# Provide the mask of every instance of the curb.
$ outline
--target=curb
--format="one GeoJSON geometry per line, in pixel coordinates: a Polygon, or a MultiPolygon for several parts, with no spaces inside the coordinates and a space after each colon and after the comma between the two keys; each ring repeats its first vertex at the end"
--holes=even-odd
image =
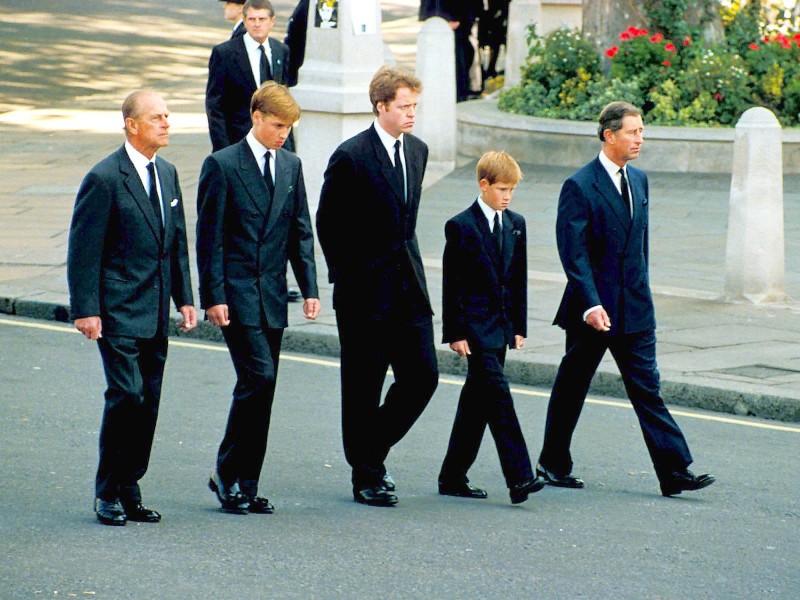
{"type": "MultiPolygon", "coordinates": [[[[669,399],[668,404],[742,416],[749,416],[800,424],[800,399],[790,397],[704,385],[686,377],[661,381],[662,396],[669,399]]],[[[284,351],[333,357],[338,357],[340,353],[338,335],[329,333],[330,326],[315,324],[292,325],[285,330],[282,347],[284,351]]],[[[0,313],[21,317],[69,323],[69,307],[58,303],[0,296],[0,313]]],[[[509,357],[506,362],[505,373],[510,383],[538,387],[551,388],[559,364],[516,359],[509,357]]],[[[591,394],[626,398],[626,392],[619,372],[599,369],[595,375],[590,390],[591,394]]],[[[170,328],[170,337],[219,342],[225,342],[220,330],[206,321],[200,321],[192,332],[184,333],[177,328],[177,319],[173,319],[170,328]]],[[[461,376],[466,375],[466,363],[449,351],[436,349],[440,373],[461,376]]]]}

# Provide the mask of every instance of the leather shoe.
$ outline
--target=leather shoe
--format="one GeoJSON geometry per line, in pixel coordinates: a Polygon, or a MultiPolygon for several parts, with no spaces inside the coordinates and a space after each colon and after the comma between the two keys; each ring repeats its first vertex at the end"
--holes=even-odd
{"type": "Polygon", "coordinates": [[[385,490],[389,492],[393,492],[396,490],[396,486],[395,482],[389,473],[384,473],[382,480],[382,486],[385,490]]]}
{"type": "Polygon", "coordinates": [[[536,472],[537,476],[542,477],[548,485],[557,487],[572,488],[578,489],[584,487],[584,483],[582,479],[577,478],[570,474],[563,476],[558,475],[546,469],[539,464],[536,464],[536,472]]]}
{"type": "Polygon", "coordinates": [[[248,509],[250,513],[265,514],[274,514],[274,506],[266,498],[259,496],[248,497],[249,504],[248,509]]]}
{"type": "Polygon", "coordinates": [[[226,487],[221,480],[216,470],[211,475],[208,482],[209,489],[216,494],[217,498],[220,503],[222,511],[233,514],[247,514],[249,505],[247,498],[238,490],[237,483],[230,487],[226,487]]]}
{"type": "Polygon", "coordinates": [[[287,291],[287,298],[288,302],[299,302],[303,301],[303,297],[301,292],[297,289],[289,288],[287,291]]]}
{"type": "Polygon", "coordinates": [[[122,526],[126,525],[127,518],[121,503],[118,501],[111,502],[96,498],[95,503],[95,510],[97,519],[101,524],[113,526],[122,526]]]}
{"type": "Polygon", "coordinates": [[[512,504],[518,504],[524,502],[528,499],[529,494],[535,493],[541,490],[545,485],[545,480],[539,476],[527,480],[510,488],[510,496],[512,504]]]}
{"type": "Polygon", "coordinates": [[[466,481],[459,483],[450,483],[439,481],[438,484],[439,494],[460,497],[480,499],[485,499],[488,495],[486,491],[473,485],[466,481]]]}
{"type": "Polygon", "coordinates": [[[143,506],[140,502],[133,504],[123,504],[124,510],[128,520],[131,521],[151,523],[158,523],[161,519],[161,515],[156,511],[143,506]]]}
{"type": "Polygon", "coordinates": [[[398,501],[398,497],[386,490],[381,485],[365,488],[358,490],[354,490],[354,500],[359,503],[371,506],[390,507],[396,505],[398,501]]]}
{"type": "Polygon", "coordinates": [[[680,471],[675,471],[665,478],[661,479],[660,484],[661,492],[663,496],[667,497],[679,494],[683,491],[694,491],[702,489],[714,483],[716,480],[714,476],[710,474],[704,474],[697,476],[687,469],[680,471]]]}

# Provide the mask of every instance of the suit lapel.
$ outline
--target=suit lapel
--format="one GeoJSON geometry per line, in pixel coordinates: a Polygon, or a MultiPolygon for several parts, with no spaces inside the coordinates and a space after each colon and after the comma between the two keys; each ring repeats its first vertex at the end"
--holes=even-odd
{"type": "Polygon", "coordinates": [[[237,170],[237,174],[240,179],[243,186],[256,209],[263,215],[267,216],[267,202],[269,197],[269,193],[261,171],[257,162],[245,138],[239,142],[239,166],[237,170]]]}
{"type": "Polygon", "coordinates": [[[483,247],[483,253],[487,260],[491,268],[489,269],[499,284],[501,266],[502,262],[497,250],[497,246],[489,226],[487,219],[476,200],[471,207],[470,213],[474,224],[480,234],[483,247]]]}
{"type": "Polygon", "coordinates": [[[598,158],[594,162],[595,180],[594,186],[604,199],[610,209],[623,226],[626,233],[627,233],[631,224],[631,216],[629,210],[625,210],[620,192],[616,188],[616,186],[598,158]]]}
{"type": "Polygon", "coordinates": [[[257,88],[257,84],[248,57],[244,41],[244,36],[238,36],[232,40],[234,53],[234,58],[235,64],[239,67],[247,81],[251,86],[254,92],[257,88]]]}
{"type": "Polygon", "coordinates": [[[374,123],[370,128],[369,132],[369,136],[377,162],[382,172],[383,176],[390,185],[395,194],[395,198],[401,207],[405,203],[403,191],[395,177],[395,173],[393,164],[375,129],[374,123]]]}
{"type": "Polygon", "coordinates": [[[160,223],[156,221],[156,216],[142,182],[124,146],[118,152],[118,156],[120,171],[125,176],[125,186],[141,210],[148,225],[155,238],[159,243],[161,242],[160,223]]]}
{"type": "Polygon", "coordinates": [[[172,181],[168,181],[164,176],[167,170],[163,159],[156,157],[156,168],[158,175],[161,188],[162,197],[161,197],[164,216],[164,238],[163,243],[165,248],[171,247],[172,240],[174,233],[174,222],[172,218],[171,206],[173,200],[177,200],[177,190],[173,189],[172,181]]]}
{"type": "Polygon", "coordinates": [[[283,67],[283,54],[279,44],[276,39],[268,38],[268,42],[271,50],[271,55],[272,59],[271,64],[272,79],[278,83],[283,83],[282,79],[283,67]]]}
{"type": "Polygon", "coordinates": [[[280,148],[276,153],[275,164],[275,183],[274,190],[266,225],[262,237],[266,237],[270,231],[275,225],[284,207],[287,198],[293,193],[294,189],[291,183],[291,169],[286,158],[288,151],[280,148]]]}
{"type": "Polygon", "coordinates": [[[502,258],[502,272],[503,274],[507,273],[510,267],[515,247],[515,236],[513,233],[513,224],[510,218],[504,210],[502,220],[502,237],[503,241],[502,258]]]}

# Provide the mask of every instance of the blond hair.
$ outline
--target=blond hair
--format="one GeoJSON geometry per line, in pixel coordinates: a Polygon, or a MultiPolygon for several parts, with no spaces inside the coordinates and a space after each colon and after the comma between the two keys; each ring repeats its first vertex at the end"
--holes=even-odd
{"type": "Polygon", "coordinates": [[[509,154],[503,151],[490,151],[483,154],[479,160],[476,167],[476,172],[478,181],[485,179],[491,185],[498,182],[512,184],[516,185],[523,178],[522,172],[516,160],[509,154]]]}
{"type": "Polygon", "coordinates": [[[299,105],[289,92],[287,87],[274,81],[267,81],[256,90],[251,98],[250,107],[250,111],[251,117],[256,111],[266,115],[272,115],[282,120],[292,123],[296,122],[300,116],[301,110],[299,105]]]}

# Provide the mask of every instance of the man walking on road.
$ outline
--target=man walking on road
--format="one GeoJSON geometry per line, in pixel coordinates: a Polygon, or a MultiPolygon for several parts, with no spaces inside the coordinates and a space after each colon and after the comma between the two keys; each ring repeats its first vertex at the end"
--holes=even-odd
{"type": "Polygon", "coordinates": [[[67,271],[72,316],[76,328],[89,340],[97,340],[107,381],[104,412],[100,433],[95,509],[98,521],[107,525],[126,525],[126,521],[159,522],[161,514],[143,506],[138,482],[147,470],[158,412],[168,341],[170,295],[184,318],[180,329],[190,331],[197,323],[190,278],[185,220],[181,192],[175,167],[155,154],[169,142],[168,110],[163,99],[149,90],[131,93],[122,105],[126,137],[125,145],[91,169],[78,190],[69,236],[67,271]]]}
{"type": "Polygon", "coordinates": [[[648,274],[648,181],[645,173],[627,164],[638,156],[643,142],[643,124],[640,110],[627,102],[612,102],[600,114],[598,133],[603,145],[599,156],[565,181],[561,189],[556,224],[557,248],[568,281],[554,323],[566,330],[566,351],[559,368],[549,402],[544,439],[536,472],[551,485],[582,489],[584,482],[572,474],[571,440],[592,379],[606,350],[610,350],[620,371],[626,390],[637,416],[664,496],[705,488],[716,480],[711,474],[695,475],[687,469],[693,460],[684,436],[659,395],[659,375],[656,362],[655,315],[648,274]]]}
{"type": "Polygon", "coordinates": [[[432,314],[416,233],[416,222],[428,153],[426,144],[411,134],[422,83],[413,75],[398,68],[382,67],[373,77],[368,91],[376,119],[368,129],[343,142],[334,152],[325,171],[317,216],[317,231],[327,264],[341,347],[342,424],[345,455],[351,469],[354,501],[375,506],[396,505],[395,485],[384,464],[391,448],[405,436],[427,405],[439,382],[433,337],[432,314]],[[390,365],[395,378],[381,404],[382,389],[390,365]]]}

